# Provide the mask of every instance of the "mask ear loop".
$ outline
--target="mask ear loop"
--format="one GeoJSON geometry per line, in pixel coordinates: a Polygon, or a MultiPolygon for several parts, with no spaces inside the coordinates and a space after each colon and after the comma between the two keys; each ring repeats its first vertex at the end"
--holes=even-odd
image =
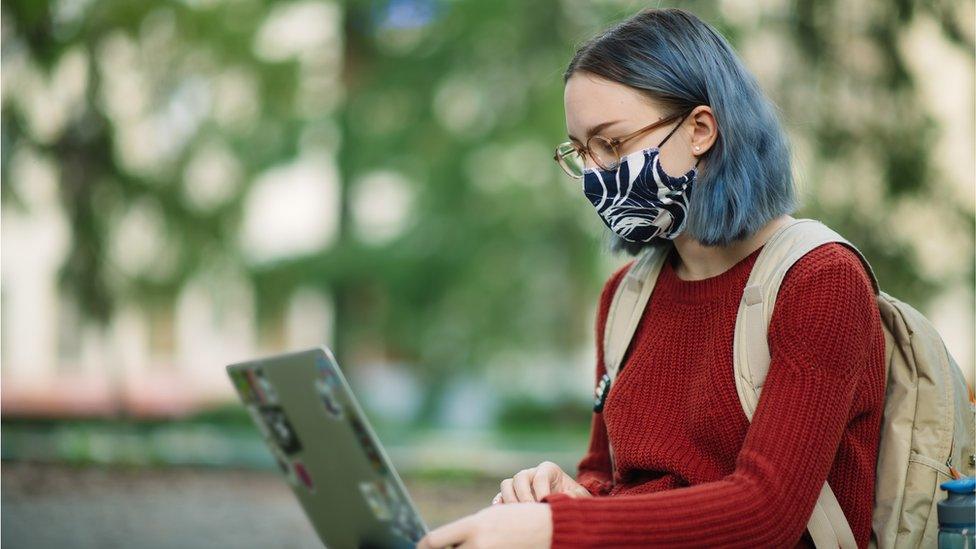
{"type": "MultiPolygon", "coordinates": [[[[670,138],[681,125],[686,118],[692,113],[689,111],[684,115],[683,115],[678,124],[673,128],[657,146],[658,149],[670,138]]],[[[701,161],[701,157],[699,155],[693,168],[697,169],[701,161]]]]}
{"type": "Polygon", "coordinates": [[[673,127],[672,129],[665,137],[656,147],[659,148],[668,140],[681,125],[688,115],[690,115],[691,111],[689,111],[683,115],[678,124],[673,127]]]}

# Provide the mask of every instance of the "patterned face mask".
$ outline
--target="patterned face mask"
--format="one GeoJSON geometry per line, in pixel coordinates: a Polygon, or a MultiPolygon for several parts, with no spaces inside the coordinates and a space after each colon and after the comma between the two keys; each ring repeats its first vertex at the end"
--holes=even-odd
{"type": "Polygon", "coordinates": [[[640,150],[622,157],[619,164],[612,169],[588,168],[584,170],[583,193],[593,205],[608,228],[628,242],[647,242],[658,236],[672,240],[684,230],[691,187],[696,178],[699,159],[695,166],[681,177],[674,177],[666,173],[660,163],[660,148],[680,126],[680,122],[656,147],[640,150]]]}

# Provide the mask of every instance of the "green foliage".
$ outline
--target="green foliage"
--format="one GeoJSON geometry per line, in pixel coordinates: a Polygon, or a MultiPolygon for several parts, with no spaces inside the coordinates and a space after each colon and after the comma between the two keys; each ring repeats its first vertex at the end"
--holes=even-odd
{"type": "MultiPolygon", "coordinates": [[[[21,105],[3,95],[3,204],[20,201],[9,177],[11,151],[26,145],[52,157],[61,169],[60,193],[71,225],[72,245],[61,280],[89,317],[107,323],[121,302],[170,303],[193,276],[219,262],[245,272],[252,283],[261,320],[279,318],[288,299],[298,287],[318,287],[335,297],[339,359],[356,349],[379,346],[391,357],[417,364],[428,379],[484,364],[500,351],[574,348],[592,337],[592,308],[605,272],[596,239],[602,228],[576,187],[551,163],[551,148],[564,134],[561,73],[579,41],[642,7],[644,3],[522,0],[414,2],[428,18],[416,24],[391,24],[386,1],[348,2],[342,6],[340,99],[337,108],[307,109],[298,99],[309,75],[295,59],[269,60],[254,53],[255,34],[280,2],[203,2],[96,0],[70,16],[60,3],[37,0],[4,0],[4,51],[22,51],[47,74],[71,51],[80,50],[88,60],[84,101],[56,136],[33,133],[21,105]],[[118,152],[129,122],[115,117],[104,101],[107,75],[119,69],[105,65],[105,47],[119,37],[159,48],[141,62],[150,64],[149,101],[165,106],[195,78],[209,83],[230,68],[248,77],[258,105],[251,121],[240,125],[220,123],[209,111],[171,156],[145,170],[123,163],[118,152]],[[268,263],[251,262],[238,246],[245,197],[259,174],[295,159],[303,147],[337,155],[341,191],[338,241],[314,254],[268,263]],[[107,255],[111,221],[142,200],[161,210],[176,265],[135,276],[122,273],[107,255]],[[349,197],[364,177],[380,169],[402,175],[416,197],[405,230],[380,244],[361,237],[354,228],[349,197]],[[194,151],[214,140],[225,143],[241,166],[237,194],[208,212],[191,207],[180,184],[194,151]]],[[[887,290],[917,304],[949,280],[921,278],[914,254],[877,227],[899,222],[886,214],[899,200],[935,201],[948,222],[973,229],[972,207],[949,199],[929,158],[936,129],[913,83],[897,41],[918,16],[935,17],[945,35],[972,54],[972,37],[957,23],[957,3],[865,2],[857,17],[849,16],[847,3],[798,0],[749,22],[726,18],[716,2],[680,3],[713,23],[737,45],[758,28],[774,33],[786,52],[785,68],[769,86],[789,130],[811,144],[813,159],[799,168],[815,196],[800,214],[822,218],[864,249],[887,290]],[[828,204],[818,199],[817,186],[828,176],[822,165],[866,160],[883,185],[882,202],[867,213],[860,204],[828,204]],[[847,49],[852,37],[864,42],[878,65],[867,73],[852,63],[847,49]],[[862,100],[846,101],[852,90],[862,100]]],[[[316,98],[328,102],[338,98],[336,90],[316,98]]]]}
{"type": "MultiPolygon", "coordinates": [[[[800,214],[821,219],[853,241],[867,256],[879,278],[882,289],[924,309],[928,300],[946,285],[974,286],[973,271],[937,277],[923,275],[918,264],[933,260],[922,256],[884,227],[898,227],[906,222],[901,204],[938,211],[943,225],[968,236],[966,245],[960,246],[974,263],[972,231],[963,229],[973,225],[973,204],[960,203],[951,191],[956,182],[946,180],[932,162],[932,153],[941,132],[928,109],[933,106],[920,92],[908,65],[906,36],[921,17],[934,19],[947,39],[972,58],[974,51],[972,30],[960,28],[964,6],[957,2],[920,2],[912,1],[859,3],[857,10],[850,3],[801,0],[793,3],[785,20],[768,22],[788,40],[788,64],[772,93],[785,112],[785,123],[814,144],[814,153],[803,179],[818,183],[800,214]],[[855,187],[880,185],[880,200],[869,205],[852,198],[841,204],[827,202],[817,189],[839,173],[848,175],[841,184],[850,196],[866,194],[855,187]],[[814,164],[842,166],[846,169],[828,174],[814,164]],[[867,181],[858,176],[866,171],[872,177],[867,181]],[[855,165],[865,166],[865,171],[853,171],[855,165]]],[[[913,236],[918,241],[933,237],[924,233],[913,236]]]]}
{"type": "Polygon", "coordinates": [[[588,429],[590,420],[592,416],[592,404],[588,401],[581,402],[577,399],[564,399],[553,403],[524,398],[506,400],[502,407],[498,419],[498,427],[503,431],[510,433],[528,433],[532,434],[579,430],[583,428],[588,429]]]}

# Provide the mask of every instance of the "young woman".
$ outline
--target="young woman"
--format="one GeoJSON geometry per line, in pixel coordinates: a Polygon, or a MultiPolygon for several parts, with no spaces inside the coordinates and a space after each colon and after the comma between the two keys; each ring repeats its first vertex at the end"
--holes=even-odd
{"type": "MultiPolygon", "coordinates": [[[[825,479],[834,490],[860,547],[866,547],[870,536],[877,451],[885,391],[884,338],[870,280],[856,255],[841,244],[823,244],[800,259],[782,282],[769,328],[770,369],[751,423],[742,411],[732,375],[733,327],[745,283],[764,242],[796,209],[788,147],[773,107],[726,41],[715,30],[684,10],[643,10],[589,41],[576,52],[565,74],[565,117],[570,141],[557,148],[557,161],[570,176],[582,179],[582,189],[616,239],[616,247],[634,254],[646,246],[673,246],[634,335],[631,350],[601,412],[594,412],[589,448],[574,478],[549,461],[504,480],[492,506],[428,533],[419,547],[735,546],[746,547],[811,546],[806,525],[825,479]]],[[[605,374],[602,341],[609,303],[629,263],[614,273],[603,288],[597,321],[597,381],[605,374]]]]}

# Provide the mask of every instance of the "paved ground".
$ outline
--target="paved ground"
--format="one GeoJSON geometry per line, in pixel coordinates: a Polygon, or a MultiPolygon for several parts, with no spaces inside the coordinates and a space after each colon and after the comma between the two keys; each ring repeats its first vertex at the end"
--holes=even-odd
{"type": "MultiPolygon", "coordinates": [[[[317,548],[321,546],[286,484],[274,472],[212,469],[130,469],[89,467],[79,468],[11,462],[3,462],[0,477],[2,484],[2,533],[0,541],[5,549],[32,548],[193,548],[252,547],[317,548]]],[[[434,527],[486,506],[497,491],[497,480],[432,480],[407,478],[406,483],[428,525],[434,527]]]]}

